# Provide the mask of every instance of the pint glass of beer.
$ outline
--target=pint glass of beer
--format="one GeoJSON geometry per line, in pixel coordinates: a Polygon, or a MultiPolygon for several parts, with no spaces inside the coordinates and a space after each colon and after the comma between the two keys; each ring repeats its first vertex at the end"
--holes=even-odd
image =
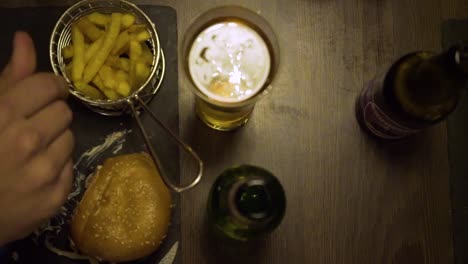
{"type": "Polygon", "coordinates": [[[272,29],[266,20],[256,13],[245,8],[234,6],[225,6],[211,9],[195,19],[188,29],[184,37],[180,53],[183,57],[184,74],[190,81],[191,88],[196,96],[195,103],[195,109],[198,116],[205,124],[214,129],[226,131],[235,129],[245,124],[249,119],[252,113],[256,102],[267,94],[272,88],[272,83],[278,67],[279,59],[279,49],[276,37],[272,29]]]}

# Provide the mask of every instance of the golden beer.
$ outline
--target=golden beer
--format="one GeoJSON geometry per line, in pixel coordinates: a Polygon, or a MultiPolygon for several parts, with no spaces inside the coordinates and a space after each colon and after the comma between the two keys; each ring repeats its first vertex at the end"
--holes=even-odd
{"type": "MultiPolygon", "coordinates": [[[[245,9],[236,7],[224,7],[234,12],[220,12],[225,16],[213,18],[211,14],[204,18],[212,20],[200,24],[200,28],[192,29],[192,36],[187,36],[188,40],[185,44],[185,68],[196,95],[195,110],[200,119],[210,127],[220,130],[231,130],[243,125],[248,121],[256,103],[271,87],[271,81],[276,69],[276,61],[274,46],[277,52],[277,47],[262,29],[249,18],[257,15],[245,9]],[[240,10],[244,15],[248,13],[249,17],[238,16],[240,10]]],[[[217,13],[213,9],[210,14],[217,13]]]]}

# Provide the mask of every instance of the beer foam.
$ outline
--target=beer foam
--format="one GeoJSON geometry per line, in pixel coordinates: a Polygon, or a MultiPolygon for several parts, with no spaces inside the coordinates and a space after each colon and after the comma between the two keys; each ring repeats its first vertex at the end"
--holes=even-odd
{"type": "Polygon", "coordinates": [[[193,81],[199,90],[209,97],[218,101],[225,102],[237,102],[245,100],[255,95],[264,85],[269,75],[271,64],[271,60],[269,50],[264,40],[256,31],[241,23],[226,21],[209,26],[199,34],[192,45],[189,55],[189,70],[193,81]]]}

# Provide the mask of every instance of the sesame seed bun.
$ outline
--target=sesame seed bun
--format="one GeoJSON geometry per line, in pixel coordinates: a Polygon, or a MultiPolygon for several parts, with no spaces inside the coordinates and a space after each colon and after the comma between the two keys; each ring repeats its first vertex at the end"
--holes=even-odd
{"type": "Polygon", "coordinates": [[[170,219],[171,194],[163,182],[151,158],[147,154],[139,153],[113,157],[106,160],[102,167],[98,169],[75,212],[71,224],[71,230],[72,238],[77,247],[82,253],[95,258],[111,262],[121,262],[135,260],[149,255],[157,249],[166,235],[170,219]]]}

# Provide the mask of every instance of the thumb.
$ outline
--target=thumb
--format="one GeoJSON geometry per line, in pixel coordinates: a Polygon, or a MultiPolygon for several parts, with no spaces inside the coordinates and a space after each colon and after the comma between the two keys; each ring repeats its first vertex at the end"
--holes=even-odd
{"type": "Polygon", "coordinates": [[[33,74],[36,68],[36,53],[33,41],[29,35],[25,32],[20,31],[15,33],[13,44],[13,52],[9,62],[2,73],[0,77],[0,93],[3,93],[8,87],[17,82],[33,74]]]}

